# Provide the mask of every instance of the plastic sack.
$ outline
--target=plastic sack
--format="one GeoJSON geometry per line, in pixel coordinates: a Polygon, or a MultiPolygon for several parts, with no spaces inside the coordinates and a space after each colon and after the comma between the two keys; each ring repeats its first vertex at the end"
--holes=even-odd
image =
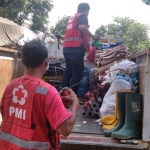
{"type": "Polygon", "coordinates": [[[103,100],[102,107],[101,105],[100,112],[100,117],[103,117],[109,115],[114,115],[115,113],[114,114],[115,110],[115,92],[119,90],[131,90],[131,83],[125,80],[121,79],[116,79],[112,84],[108,91],[107,92],[103,100]]]}
{"type": "MultiPolygon", "coordinates": [[[[138,67],[136,63],[131,61],[125,60],[119,63],[115,63],[111,68],[110,66],[110,73],[111,79],[113,82],[116,78],[116,75],[120,74],[119,75],[127,76],[126,77],[131,74],[138,72],[138,67]]],[[[121,76],[119,77],[122,78],[121,76]]]]}
{"type": "Polygon", "coordinates": [[[89,68],[84,68],[84,70],[83,74],[82,79],[85,78],[87,79],[79,85],[78,94],[80,96],[84,96],[89,90],[89,75],[90,71],[89,68]]]}

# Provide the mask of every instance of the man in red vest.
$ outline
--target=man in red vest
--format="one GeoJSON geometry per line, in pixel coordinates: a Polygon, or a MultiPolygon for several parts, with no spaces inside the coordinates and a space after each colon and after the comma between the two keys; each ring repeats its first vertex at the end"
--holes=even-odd
{"type": "Polygon", "coordinates": [[[49,64],[48,57],[48,51],[44,43],[39,41],[34,40],[24,45],[21,51],[22,61],[25,67],[25,72],[23,76],[19,78],[13,80],[7,87],[3,95],[0,107],[0,111],[2,115],[3,120],[1,125],[0,146],[0,150],[59,150],[59,141],[60,139],[59,134],[66,136],[70,134],[76,119],[77,113],[79,106],[78,100],[76,94],[70,89],[70,96],[64,96],[60,97],[60,95],[55,88],[51,85],[43,81],[42,78],[44,72],[49,64]],[[70,111],[65,108],[63,104],[62,99],[72,104],[70,111]]]}
{"type": "MultiPolygon", "coordinates": [[[[67,87],[70,85],[77,83],[81,80],[84,69],[84,58],[85,50],[88,51],[90,50],[90,44],[89,42],[91,37],[94,40],[96,40],[100,38],[98,35],[93,35],[89,30],[88,19],[87,17],[89,13],[90,7],[87,3],[80,3],[78,6],[78,10],[76,14],[72,17],[71,17],[67,23],[66,27],[66,31],[65,36],[63,47],[63,52],[65,60],[66,65],[66,69],[63,75],[63,76],[60,87],[67,87]]],[[[77,93],[79,86],[74,86],[76,87],[73,87],[74,92],[77,93]]]]}

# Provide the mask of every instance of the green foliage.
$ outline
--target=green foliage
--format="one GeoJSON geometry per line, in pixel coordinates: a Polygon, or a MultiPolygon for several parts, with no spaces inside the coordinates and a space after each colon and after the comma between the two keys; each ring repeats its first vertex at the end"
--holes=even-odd
{"type": "Polygon", "coordinates": [[[53,7],[53,5],[51,0],[0,0],[0,16],[8,19],[11,20],[20,25],[24,22],[24,20],[28,18],[29,14],[33,13],[33,22],[32,29],[36,30],[40,30],[43,31],[45,27],[44,26],[47,22],[47,21],[49,10],[50,12],[53,7]]]}
{"type": "Polygon", "coordinates": [[[55,25],[56,26],[51,28],[51,32],[56,35],[64,35],[65,34],[66,24],[68,21],[70,17],[71,16],[65,16],[59,21],[57,21],[59,22],[55,25]]]}
{"type": "Polygon", "coordinates": [[[135,53],[140,51],[147,47],[149,47],[150,43],[148,36],[148,32],[149,28],[147,25],[139,23],[134,20],[127,17],[126,18],[116,17],[114,19],[114,23],[106,25],[107,26],[102,26],[96,30],[96,34],[100,35],[102,38],[103,36],[108,38],[112,37],[113,38],[120,38],[120,36],[122,37],[125,43],[132,53],[135,53]]]}
{"type": "Polygon", "coordinates": [[[101,25],[99,29],[96,30],[96,32],[97,34],[103,36],[101,37],[105,37],[107,32],[107,30],[106,26],[102,25],[101,25]]]}
{"type": "Polygon", "coordinates": [[[141,1],[148,5],[150,5],[150,0],[143,0],[141,1]]]}

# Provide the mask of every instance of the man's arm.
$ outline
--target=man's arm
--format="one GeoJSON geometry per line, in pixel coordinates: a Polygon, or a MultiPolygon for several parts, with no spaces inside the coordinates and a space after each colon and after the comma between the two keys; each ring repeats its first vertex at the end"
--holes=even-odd
{"type": "Polygon", "coordinates": [[[71,117],[66,120],[58,126],[57,130],[60,134],[64,136],[68,136],[71,132],[76,120],[79,107],[79,104],[78,99],[75,93],[71,90],[70,89],[70,94],[71,95],[62,97],[62,100],[65,100],[72,104],[71,108],[70,110],[72,114],[71,117]]]}
{"type": "Polygon", "coordinates": [[[94,40],[99,39],[99,36],[98,35],[94,35],[91,33],[86,25],[79,25],[79,28],[80,30],[83,34],[88,36],[94,40]]]}
{"type": "Polygon", "coordinates": [[[94,40],[98,40],[100,37],[97,35],[93,35],[89,30],[87,26],[88,24],[88,20],[86,15],[84,14],[80,16],[78,20],[79,28],[79,29],[81,32],[83,34],[88,36],[94,40]]]}
{"type": "Polygon", "coordinates": [[[68,136],[70,133],[75,123],[78,111],[79,105],[78,99],[75,93],[70,89],[70,95],[68,96],[64,96],[60,97],[60,94],[55,90],[57,89],[52,88],[51,89],[47,95],[47,97],[45,107],[46,115],[49,122],[52,127],[53,128],[58,131],[61,135],[68,136]],[[71,110],[67,110],[64,105],[62,100],[64,100],[68,102],[68,103],[72,105],[70,109],[71,110]]]}

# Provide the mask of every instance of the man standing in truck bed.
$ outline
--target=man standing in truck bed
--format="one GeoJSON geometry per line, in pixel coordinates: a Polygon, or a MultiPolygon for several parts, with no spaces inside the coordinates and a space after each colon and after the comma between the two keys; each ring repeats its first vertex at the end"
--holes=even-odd
{"type": "MultiPolygon", "coordinates": [[[[63,48],[63,53],[65,58],[66,68],[65,72],[64,72],[60,87],[67,87],[70,85],[72,85],[79,82],[81,80],[84,69],[84,58],[85,50],[89,51],[90,50],[90,46],[89,41],[91,37],[94,40],[100,39],[98,35],[94,35],[89,31],[88,27],[89,27],[88,23],[88,19],[87,17],[89,13],[90,8],[89,4],[85,3],[81,3],[78,5],[78,9],[77,12],[74,16],[70,18],[66,26],[66,30],[63,48]]],[[[79,86],[76,86],[72,88],[76,94],[78,94],[77,93],[79,86]]]]}
{"type": "Polygon", "coordinates": [[[2,100],[0,107],[0,111],[2,114],[2,119],[3,119],[1,127],[0,144],[0,150],[59,150],[59,133],[62,135],[67,136],[69,135],[75,122],[79,105],[77,97],[71,89],[69,96],[63,96],[61,99],[59,94],[54,87],[47,83],[41,80],[44,72],[49,64],[48,59],[48,51],[44,43],[39,41],[32,41],[25,44],[21,50],[22,60],[25,67],[25,74],[21,77],[13,80],[7,87],[3,95],[2,100]],[[62,102],[62,99],[67,101],[72,104],[71,111],[67,111],[62,102]]]}

